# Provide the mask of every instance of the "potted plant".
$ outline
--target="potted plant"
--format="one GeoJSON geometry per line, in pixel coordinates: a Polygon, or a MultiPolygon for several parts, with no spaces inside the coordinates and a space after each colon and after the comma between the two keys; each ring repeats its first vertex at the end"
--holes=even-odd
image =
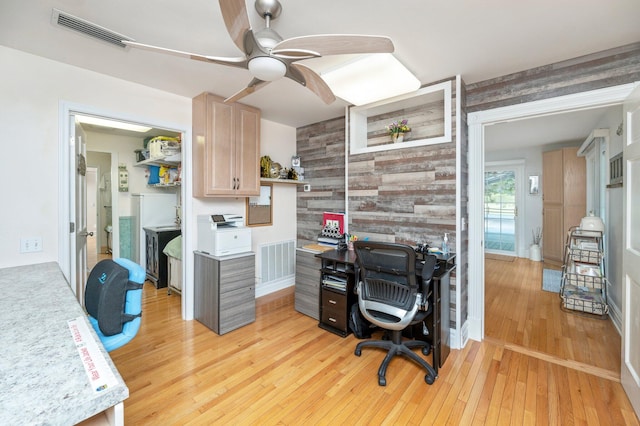
{"type": "Polygon", "coordinates": [[[387,129],[394,143],[398,143],[403,141],[404,134],[411,131],[411,129],[408,125],[408,119],[403,119],[398,121],[394,122],[387,126],[387,129]]]}
{"type": "Polygon", "coordinates": [[[540,227],[538,227],[534,230],[532,230],[532,244],[529,250],[530,260],[535,261],[541,261],[541,250],[540,245],[542,238],[542,232],[540,227]]]}

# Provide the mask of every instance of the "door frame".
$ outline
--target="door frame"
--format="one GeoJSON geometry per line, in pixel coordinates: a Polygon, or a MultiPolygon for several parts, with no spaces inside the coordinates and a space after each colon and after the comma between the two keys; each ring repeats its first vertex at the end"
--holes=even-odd
{"type": "Polygon", "coordinates": [[[484,228],[483,224],[484,168],[485,126],[511,121],[580,110],[622,104],[635,87],[635,82],[622,85],[509,106],[475,112],[468,114],[469,145],[469,240],[468,277],[469,297],[468,322],[469,338],[479,341],[484,340],[484,228]]]}
{"type": "MultiPolygon", "coordinates": [[[[516,196],[515,200],[516,206],[516,212],[515,227],[514,231],[515,235],[514,249],[513,256],[518,257],[527,257],[528,255],[524,250],[524,246],[522,242],[524,241],[524,223],[526,219],[525,214],[524,200],[525,184],[524,186],[525,164],[525,160],[508,160],[504,161],[494,161],[486,162],[484,166],[483,177],[487,168],[507,170],[513,170],[515,173],[515,186],[516,196]]],[[[507,252],[495,251],[499,254],[512,255],[507,252]]]]}
{"type": "MultiPolygon", "coordinates": [[[[182,176],[190,176],[191,170],[191,147],[192,133],[191,128],[184,128],[174,123],[163,122],[152,119],[129,115],[104,109],[72,102],[60,100],[58,111],[58,138],[59,142],[58,157],[59,170],[58,181],[59,202],[58,207],[58,263],[65,278],[70,283],[75,281],[75,272],[72,267],[72,258],[69,229],[71,220],[70,210],[75,208],[75,199],[71,199],[69,189],[74,176],[70,162],[70,131],[69,127],[70,117],[76,115],[89,115],[169,130],[182,133],[183,137],[182,152],[182,176]]],[[[192,253],[195,247],[191,237],[194,226],[189,219],[193,216],[193,208],[191,200],[192,186],[192,179],[184,179],[180,188],[182,204],[181,217],[185,219],[182,224],[183,235],[182,242],[182,253],[192,253]]],[[[193,256],[183,256],[183,290],[181,300],[181,311],[183,320],[192,320],[194,316],[193,281],[184,278],[193,276],[193,256]]],[[[112,205],[115,214],[115,199],[112,205]]],[[[114,159],[112,152],[112,168],[114,159]]]]}

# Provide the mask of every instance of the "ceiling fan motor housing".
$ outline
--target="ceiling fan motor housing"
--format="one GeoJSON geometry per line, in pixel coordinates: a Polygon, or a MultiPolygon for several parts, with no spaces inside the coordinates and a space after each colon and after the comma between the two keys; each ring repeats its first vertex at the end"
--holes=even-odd
{"type": "Polygon", "coordinates": [[[280,14],[282,9],[279,0],[256,0],[255,5],[256,10],[264,19],[268,16],[272,19],[276,19],[280,14]]]}

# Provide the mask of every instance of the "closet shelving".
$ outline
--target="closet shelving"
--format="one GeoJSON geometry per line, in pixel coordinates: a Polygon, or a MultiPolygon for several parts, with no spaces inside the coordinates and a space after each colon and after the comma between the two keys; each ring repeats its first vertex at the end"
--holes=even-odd
{"type": "Polygon", "coordinates": [[[607,299],[607,283],[605,271],[604,258],[603,236],[601,232],[590,230],[583,230],[577,227],[571,227],[568,233],[566,242],[560,294],[563,309],[569,311],[577,311],[597,316],[605,319],[609,309],[607,299]]]}

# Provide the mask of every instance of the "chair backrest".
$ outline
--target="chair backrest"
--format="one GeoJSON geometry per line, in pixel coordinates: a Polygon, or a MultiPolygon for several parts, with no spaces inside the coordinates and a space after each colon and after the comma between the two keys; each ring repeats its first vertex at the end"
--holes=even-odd
{"type": "Polygon", "coordinates": [[[409,246],[395,243],[356,241],[354,247],[358,272],[358,302],[363,316],[373,323],[381,327],[389,329],[402,329],[408,325],[417,311],[419,299],[415,265],[416,258],[414,249],[409,246]]]}
{"type": "Polygon", "coordinates": [[[122,333],[124,325],[141,316],[141,298],[142,286],[146,275],[142,267],[127,259],[107,259],[98,263],[92,270],[88,279],[85,291],[85,307],[88,314],[96,320],[100,333],[107,337],[122,333]]]}

